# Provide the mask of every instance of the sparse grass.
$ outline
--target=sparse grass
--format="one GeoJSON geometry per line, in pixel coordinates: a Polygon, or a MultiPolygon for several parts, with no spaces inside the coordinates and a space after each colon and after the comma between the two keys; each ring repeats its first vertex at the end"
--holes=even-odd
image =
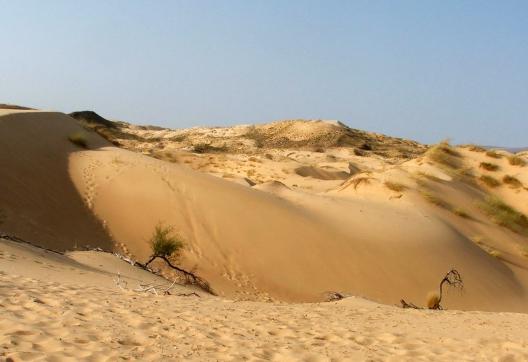
{"type": "Polygon", "coordinates": [[[196,153],[206,153],[221,152],[225,152],[227,148],[223,147],[219,147],[204,143],[200,143],[193,146],[193,151],[196,153]]]}
{"type": "Polygon", "coordinates": [[[451,205],[432,193],[427,191],[422,190],[421,193],[425,200],[433,204],[434,205],[447,209],[451,209],[451,205]]]}
{"type": "Polygon", "coordinates": [[[521,167],[526,165],[526,161],[522,158],[518,156],[513,155],[508,157],[508,160],[510,164],[515,166],[519,166],[521,167]]]}
{"type": "Polygon", "coordinates": [[[481,162],[479,166],[479,167],[484,169],[488,171],[495,171],[499,170],[499,166],[495,164],[487,162],[481,162]]]}
{"type": "Polygon", "coordinates": [[[503,157],[503,155],[499,153],[494,150],[489,150],[485,153],[486,155],[486,156],[497,159],[499,159],[503,157]]]}
{"type": "Polygon", "coordinates": [[[504,183],[509,185],[514,188],[519,188],[523,186],[521,182],[516,178],[512,176],[509,175],[505,175],[502,180],[503,182],[504,183]]]}
{"type": "Polygon", "coordinates": [[[393,191],[397,192],[401,192],[405,191],[408,187],[405,185],[400,183],[388,181],[385,181],[384,184],[387,188],[393,191]]]}
{"type": "Polygon", "coordinates": [[[482,175],[479,179],[481,181],[486,185],[489,187],[494,188],[500,186],[500,181],[491,176],[486,175],[482,175]]]}
{"type": "Polygon", "coordinates": [[[371,178],[369,177],[359,177],[352,180],[351,179],[350,185],[351,185],[355,188],[353,189],[357,189],[360,184],[362,183],[369,184],[371,178]]]}
{"type": "Polygon", "coordinates": [[[76,132],[70,135],[69,134],[68,140],[72,143],[80,147],[87,149],[88,147],[88,143],[87,138],[85,133],[81,132],[76,132]]]}
{"type": "Polygon", "coordinates": [[[461,158],[461,154],[455,149],[446,141],[440,143],[431,147],[427,150],[426,155],[433,161],[446,167],[450,169],[459,169],[462,165],[461,158]]]}
{"type": "Polygon", "coordinates": [[[152,252],[152,256],[159,257],[164,257],[169,258],[173,255],[179,253],[183,247],[184,243],[179,237],[173,235],[173,227],[169,226],[164,226],[160,224],[155,227],[154,233],[150,241],[152,252]]]}
{"type": "Polygon", "coordinates": [[[523,214],[504,202],[498,198],[493,196],[488,196],[480,206],[483,211],[491,217],[494,222],[517,233],[524,234],[528,233],[528,218],[523,214]]]}
{"type": "Polygon", "coordinates": [[[478,152],[485,152],[486,150],[486,149],[480,146],[473,144],[465,145],[465,147],[467,147],[469,151],[478,152]]]}
{"type": "Polygon", "coordinates": [[[470,219],[471,217],[465,210],[459,207],[457,207],[453,209],[452,208],[452,212],[458,216],[463,218],[470,219]]]}

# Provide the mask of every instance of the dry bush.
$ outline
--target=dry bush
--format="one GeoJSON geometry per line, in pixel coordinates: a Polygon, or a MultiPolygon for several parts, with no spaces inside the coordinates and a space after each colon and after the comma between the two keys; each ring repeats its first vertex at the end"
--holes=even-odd
{"type": "Polygon", "coordinates": [[[385,181],[384,184],[387,188],[393,191],[397,192],[401,192],[405,191],[408,187],[405,185],[400,183],[388,181],[385,181]]]}
{"type": "Polygon", "coordinates": [[[370,182],[371,177],[359,177],[350,181],[350,186],[351,184],[354,188],[356,190],[361,183],[369,184],[370,182]]]}
{"type": "Polygon", "coordinates": [[[440,143],[431,147],[427,150],[426,155],[433,161],[446,167],[450,169],[459,169],[462,165],[461,158],[461,154],[455,149],[446,141],[440,143]]]}
{"type": "Polygon", "coordinates": [[[513,187],[514,188],[519,188],[523,186],[521,182],[516,178],[512,176],[509,175],[505,175],[502,180],[503,182],[504,183],[509,185],[513,187]]]}
{"type": "Polygon", "coordinates": [[[362,157],[366,155],[366,152],[365,151],[358,148],[354,148],[353,151],[354,155],[358,156],[362,156],[362,157]]]}
{"type": "Polygon", "coordinates": [[[488,196],[480,206],[483,211],[491,217],[494,222],[517,233],[524,234],[528,233],[528,218],[523,214],[504,202],[498,198],[493,196],[488,196]]]}
{"type": "Polygon", "coordinates": [[[481,181],[486,185],[493,188],[500,186],[501,183],[498,180],[491,176],[486,175],[482,175],[479,179],[481,181]]]}
{"type": "Polygon", "coordinates": [[[76,132],[68,136],[68,140],[72,143],[80,147],[87,149],[88,147],[88,143],[87,138],[85,133],[81,132],[76,132]]]}
{"type": "Polygon", "coordinates": [[[428,309],[438,309],[438,308],[440,301],[440,297],[438,293],[436,292],[430,292],[427,296],[426,301],[426,305],[428,309]]]}
{"type": "Polygon", "coordinates": [[[499,153],[494,150],[489,150],[486,152],[486,156],[493,158],[499,159],[503,157],[503,155],[499,153]]]}
{"type": "Polygon", "coordinates": [[[508,160],[511,165],[517,166],[521,166],[521,167],[526,165],[526,161],[522,158],[518,156],[513,155],[508,157],[508,160]]]}
{"type": "Polygon", "coordinates": [[[484,169],[488,171],[496,171],[500,168],[499,167],[498,165],[486,162],[481,162],[479,166],[479,167],[484,169]]]}

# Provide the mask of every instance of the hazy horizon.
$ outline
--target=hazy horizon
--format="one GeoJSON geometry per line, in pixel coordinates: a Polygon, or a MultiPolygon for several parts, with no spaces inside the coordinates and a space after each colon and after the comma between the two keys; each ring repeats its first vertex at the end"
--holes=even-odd
{"type": "Polygon", "coordinates": [[[161,1],[154,3],[144,1],[75,3],[67,1],[0,1],[4,15],[0,27],[3,50],[0,59],[0,102],[67,112],[91,109],[107,118],[178,128],[204,125],[217,126],[265,122],[282,119],[335,119],[355,128],[431,143],[450,137],[454,142],[514,147],[528,147],[528,73],[525,68],[528,63],[528,3],[520,1],[482,2],[371,2],[319,1],[263,2],[161,1]]]}

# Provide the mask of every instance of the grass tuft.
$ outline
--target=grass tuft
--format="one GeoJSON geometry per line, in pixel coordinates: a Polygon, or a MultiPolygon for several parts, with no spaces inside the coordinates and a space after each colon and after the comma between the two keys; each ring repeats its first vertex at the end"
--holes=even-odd
{"type": "Polygon", "coordinates": [[[486,162],[481,162],[479,166],[484,169],[488,171],[496,171],[500,168],[499,167],[498,165],[486,162]]]}
{"type": "Polygon", "coordinates": [[[76,132],[68,136],[68,140],[72,143],[80,147],[87,149],[88,147],[88,142],[85,133],[81,132],[76,132]]]}
{"type": "Polygon", "coordinates": [[[387,188],[393,191],[397,192],[401,192],[405,191],[408,187],[405,185],[400,183],[388,181],[385,181],[384,184],[387,188]]]}
{"type": "Polygon", "coordinates": [[[504,183],[509,185],[514,188],[519,188],[523,186],[523,185],[518,179],[514,177],[509,175],[505,175],[502,180],[503,182],[504,183]]]}
{"type": "Polygon", "coordinates": [[[479,179],[486,185],[489,187],[494,188],[500,186],[501,183],[498,180],[491,176],[486,175],[482,175],[479,179]]]}
{"type": "Polygon", "coordinates": [[[499,159],[503,157],[503,155],[499,153],[494,150],[489,150],[485,153],[486,155],[486,156],[497,159],[499,159]]]}
{"type": "Polygon", "coordinates": [[[508,160],[510,164],[515,166],[519,166],[521,167],[526,165],[526,161],[522,158],[518,156],[513,155],[513,156],[508,157],[508,160]]]}
{"type": "Polygon", "coordinates": [[[493,221],[500,225],[520,234],[526,234],[528,231],[528,218],[523,214],[504,202],[498,198],[493,196],[488,196],[481,205],[481,209],[492,218],[493,221]]]}
{"type": "Polygon", "coordinates": [[[427,150],[426,154],[431,160],[448,168],[453,169],[459,169],[462,165],[461,158],[461,154],[455,149],[446,141],[440,143],[431,147],[427,150]]]}

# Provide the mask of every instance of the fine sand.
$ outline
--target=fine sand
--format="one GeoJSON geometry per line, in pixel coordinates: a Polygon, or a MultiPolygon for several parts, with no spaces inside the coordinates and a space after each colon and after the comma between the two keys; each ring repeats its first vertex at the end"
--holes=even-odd
{"type": "MultiPolygon", "coordinates": [[[[528,159],[520,153],[521,162],[511,162],[508,152],[486,153],[475,147],[450,148],[439,157],[417,143],[349,129],[336,122],[310,121],[277,122],[257,127],[207,128],[175,131],[145,127],[119,126],[106,140],[63,113],[9,109],[0,111],[0,165],[5,171],[0,177],[0,232],[65,255],[5,240],[0,243],[1,302],[4,355],[20,360],[36,359],[49,360],[115,360],[120,357],[142,360],[413,360],[420,357],[426,360],[522,360],[527,358],[526,315],[528,308],[528,231],[521,216],[508,228],[482,206],[490,196],[498,197],[519,212],[528,214],[528,159]],[[186,243],[178,264],[205,279],[218,296],[175,284],[166,296],[162,294],[172,283],[129,264],[108,253],[87,251],[98,248],[144,263],[150,256],[149,238],[157,224],[171,225],[186,243]],[[464,289],[446,288],[442,304],[448,311],[404,310],[397,306],[402,298],[421,307],[451,267],[461,272],[464,289]],[[86,149],[69,141],[70,136],[80,134],[87,141],[86,149]],[[337,302],[323,303],[333,291],[348,297],[337,302]],[[158,295],[142,290],[156,284],[158,295]],[[497,165],[492,172],[483,167],[482,162],[497,165]]],[[[153,268],[171,281],[175,276],[160,262],[153,268]]]]}

